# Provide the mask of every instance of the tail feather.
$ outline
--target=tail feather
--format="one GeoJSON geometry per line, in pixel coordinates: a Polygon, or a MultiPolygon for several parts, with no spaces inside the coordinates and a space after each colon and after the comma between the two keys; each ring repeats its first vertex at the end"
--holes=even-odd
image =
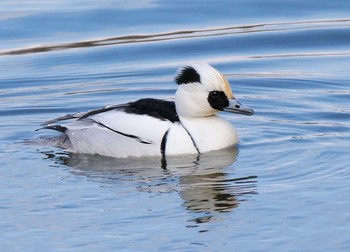
{"type": "Polygon", "coordinates": [[[36,130],[37,131],[44,129],[49,129],[57,131],[64,133],[67,129],[66,127],[59,125],[49,125],[44,127],[43,127],[36,130]]]}
{"type": "Polygon", "coordinates": [[[79,118],[79,117],[81,113],[76,113],[74,114],[69,114],[63,115],[63,116],[48,120],[42,123],[41,126],[48,125],[55,123],[59,121],[70,120],[70,119],[79,118]]]}

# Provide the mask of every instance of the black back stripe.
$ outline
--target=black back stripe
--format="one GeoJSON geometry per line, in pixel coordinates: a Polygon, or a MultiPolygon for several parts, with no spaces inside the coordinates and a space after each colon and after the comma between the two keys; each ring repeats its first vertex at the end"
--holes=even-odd
{"type": "Polygon", "coordinates": [[[129,103],[121,109],[125,112],[132,114],[143,115],[147,115],[156,118],[160,120],[167,120],[174,123],[180,121],[176,112],[175,104],[173,101],[169,101],[157,99],[149,98],[144,98],[146,99],[141,99],[134,102],[129,103]]]}
{"type": "Polygon", "coordinates": [[[107,126],[100,122],[94,121],[94,122],[103,127],[108,128],[106,129],[110,130],[115,133],[122,135],[126,137],[132,138],[136,140],[141,143],[146,144],[152,144],[153,142],[149,140],[144,140],[134,135],[128,134],[118,131],[115,130],[107,126]]]}
{"type": "MultiPolygon", "coordinates": [[[[84,113],[80,116],[78,120],[81,120],[97,114],[107,112],[113,110],[117,110],[122,111],[126,113],[140,115],[146,115],[162,120],[167,120],[171,122],[175,122],[180,121],[176,112],[175,103],[172,101],[168,101],[159,99],[149,98],[143,98],[145,99],[140,99],[136,101],[124,104],[114,105],[93,110],[84,113]]],[[[68,116],[71,116],[66,119],[71,119],[77,116],[74,114],[68,116]]]]}
{"type": "Polygon", "coordinates": [[[119,104],[121,105],[116,105],[108,106],[101,108],[89,111],[88,111],[81,116],[80,116],[78,120],[80,120],[90,117],[90,116],[105,112],[117,109],[123,108],[126,105],[124,104],[119,104]]]}

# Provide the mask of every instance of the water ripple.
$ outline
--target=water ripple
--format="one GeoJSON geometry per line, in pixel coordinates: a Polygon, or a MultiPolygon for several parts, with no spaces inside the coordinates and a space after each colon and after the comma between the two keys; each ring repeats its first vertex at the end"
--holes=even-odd
{"type": "MultiPolygon", "coordinates": [[[[38,53],[78,48],[93,47],[114,45],[136,43],[154,42],[192,38],[215,37],[229,35],[265,32],[278,32],[285,31],[302,30],[349,27],[350,25],[350,19],[337,19],[335,20],[318,20],[294,22],[268,23],[239,26],[232,26],[206,29],[192,30],[185,30],[155,34],[141,35],[128,35],[84,41],[58,44],[52,45],[36,46],[28,48],[23,48],[7,50],[0,51],[0,56],[9,55],[17,55],[38,53]]],[[[282,57],[288,57],[296,55],[285,55],[282,57]]],[[[325,54],[316,54],[318,56],[325,54]]],[[[277,56],[269,56],[273,58],[277,56]]],[[[350,51],[345,53],[350,54],[350,51]]]]}

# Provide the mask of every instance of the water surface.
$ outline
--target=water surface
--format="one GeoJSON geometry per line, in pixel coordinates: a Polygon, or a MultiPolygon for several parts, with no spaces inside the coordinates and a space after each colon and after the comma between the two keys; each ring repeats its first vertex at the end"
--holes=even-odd
{"type": "Polygon", "coordinates": [[[1,197],[0,248],[4,251],[94,251],[98,249],[118,251],[158,251],[169,250],[192,251],[279,251],[347,251],[350,247],[348,231],[350,220],[349,186],[350,98],[350,30],[349,1],[292,1],[287,3],[279,1],[203,1],[199,2],[169,1],[52,1],[1,1],[0,6],[0,114],[1,118],[0,131],[1,197]],[[48,146],[28,144],[27,139],[33,141],[53,134],[36,130],[43,121],[60,115],[138,99],[143,97],[172,98],[176,89],[173,77],[177,67],[192,61],[203,61],[212,64],[228,78],[237,97],[257,112],[251,117],[222,113],[223,117],[235,125],[241,139],[239,147],[196,157],[190,156],[170,159],[165,166],[159,159],[117,159],[105,157],[73,154],[48,146]]]}

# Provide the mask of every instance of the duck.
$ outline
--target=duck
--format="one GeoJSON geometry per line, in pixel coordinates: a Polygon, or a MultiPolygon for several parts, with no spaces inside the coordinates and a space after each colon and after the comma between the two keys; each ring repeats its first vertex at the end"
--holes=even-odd
{"type": "Polygon", "coordinates": [[[48,129],[60,132],[61,143],[60,147],[74,153],[94,154],[122,158],[131,157],[154,156],[168,157],[166,156],[193,154],[199,155],[208,152],[235,146],[239,143],[239,137],[233,125],[217,114],[222,111],[245,115],[254,115],[254,110],[240,102],[233,94],[231,87],[224,75],[207,63],[192,63],[179,68],[175,76],[175,82],[178,86],[173,100],[167,100],[151,98],[144,98],[123,104],[111,105],[92,110],[65,115],[47,121],[42,124],[40,129],[48,129]]]}

